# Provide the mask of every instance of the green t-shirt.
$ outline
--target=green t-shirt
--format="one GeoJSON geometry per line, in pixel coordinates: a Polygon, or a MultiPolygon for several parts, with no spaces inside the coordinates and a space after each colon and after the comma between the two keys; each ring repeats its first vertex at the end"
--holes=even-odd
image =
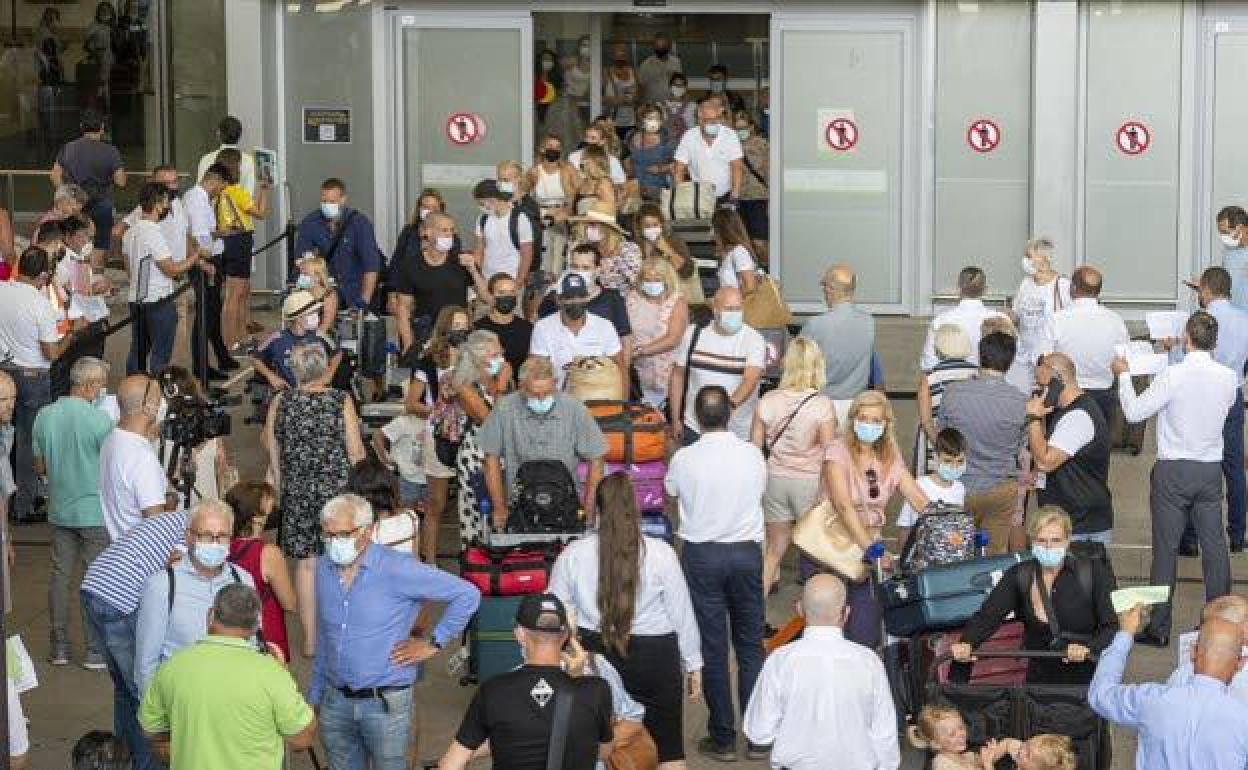
{"type": "Polygon", "coordinates": [[[43,459],[49,472],[49,519],[55,525],[65,527],[104,527],[98,482],[100,447],[114,426],[109,415],[80,397],[65,396],[37,412],[33,430],[34,455],[43,459]]]}
{"type": "Polygon", "coordinates": [[[288,671],[271,656],[259,653],[246,639],[209,635],[199,642],[177,652],[159,668],[143,699],[138,714],[141,727],[150,734],[171,733],[171,770],[280,770],[283,758],[283,739],[305,730],[314,715],[288,671]]]}

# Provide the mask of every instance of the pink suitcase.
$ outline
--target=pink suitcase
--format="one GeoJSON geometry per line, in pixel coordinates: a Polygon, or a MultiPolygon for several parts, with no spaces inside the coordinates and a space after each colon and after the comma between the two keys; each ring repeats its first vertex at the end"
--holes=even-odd
{"type": "MultiPolygon", "coordinates": [[[[665,510],[665,497],[664,480],[667,470],[667,464],[661,460],[638,464],[606,463],[605,474],[623,471],[629,475],[633,483],[639,508],[642,512],[655,511],[661,512],[665,510]]],[[[588,464],[583,462],[578,467],[578,480],[584,481],[588,471],[588,464]]]]}
{"type": "MultiPolygon", "coordinates": [[[[988,685],[1021,686],[1025,683],[1028,664],[1027,659],[1009,658],[984,658],[973,663],[969,684],[988,685]]],[[[997,652],[1016,651],[1022,649],[1023,625],[1018,622],[1006,622],[992,636],[980,645],[978,649],[997,652]]],[[[961,630],[940,634],[934,654],[937,658],[949,654],[953,644],[960,640],[961,630]]],[[[950,661],[941,665],[937,680],[942,683],[949,681],[950,661]]]]}

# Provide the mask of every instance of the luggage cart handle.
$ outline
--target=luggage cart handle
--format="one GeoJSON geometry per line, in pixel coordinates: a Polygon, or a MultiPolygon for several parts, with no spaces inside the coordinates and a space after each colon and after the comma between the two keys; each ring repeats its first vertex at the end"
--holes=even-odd
{"type": "MultiPolygon", "coordinates": [[[[1006,651],[986,650],[984,651],[973,651],[972,656],[973,660],[967,664],[973,664],[975,659],[999,659],[1003,658],[1026,659],[1062,659],[1066,657],[1066,653],[1062,651],[1042,650],[1022,650],[1006,651]]],[[[938,674],[940,667],[947,663],[958,663],[950,652],[935,658],[930,666],[928,677],[932,681],[938,674]]],[[[1097,662],[1099,656],[1093,652],[1089,652],[1088,656],[1084,662],[1093,663],[1097,662]]]]}

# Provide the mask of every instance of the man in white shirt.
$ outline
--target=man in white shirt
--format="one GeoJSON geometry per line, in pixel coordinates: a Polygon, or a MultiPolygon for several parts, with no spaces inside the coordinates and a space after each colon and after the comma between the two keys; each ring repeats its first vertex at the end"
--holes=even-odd
{"type": "Polygon", "coordinates": [[[193,370],[198,374],[203,366],[210,380],[223,371],[238,367],[223,340],[221,325],[222,301],[222,276],[219,267],[224,249],[224,243],[214,235],[217,230],[215,203],[229,176],[228,169],[218,164],[211,164],[200,176],[200,181],[183,195],[188,224],[189,235],[198,253],[199,263],[196,271],[190,274],[191,281],[196,282],[197,298],[202,296],[204,303],[203,315],[205,330],[200,330],[201,314],[195,312],[192,335],[193,370]],[[207,366],[206,351],[200,348],[201,335],[205,334],[217,360],[219,372],[207,366]],[[201,365],[201,356],[206,358],[201,365]]]}
{"type": "Polygon", "coordinates": [[[895,770],[900,764],[896,713],[889,683],[881,660],[872,650],[844,638],[843,627],[847,614],[845,586],[837,576],[822,574],[811,577],[805,584],[798,609],[806,623],[802,638],[776,650],[768,658],[755,687],[744,720],[744,731],[752,744],[771,745],[770,768],[793,770],[822,770],[831,766],[864,770],[895,770]]]}
{"type": "Polygon", "coordinates": [[[1130,338],[1125,323],[1119,314],[1099,303],[1098,298],[1103,285],[1102,275],[1096,268],[1084,265],[1076,269],[1071,276],[1072,304],[1056,312],[1051,320],[1047,334],[1048,350],[1065,354],[1071,359],[1077,372],[1079,388],[1089,395],[1100,407],[1108,425],[1112,425],[1118,409],[1118,396],[1110,366],[1115,354],[1115,346],[1129,343],[1130,338]]]}
{"type": "Polygon", "coordinates": [[[100,451],[99,490],[105,525],[111,541],[115,541],[146,518],[175,509],[174,501],[168,499],[166,475],[156,450],[151,441],[159,426],[158,418],[162,397],[159,382],[142,374],[127,376],[119,386],[117,398],[121,414],[118,424],[105,440],[100,451]]]}
{"type": "MultiPolygon", "coordinates": [[[[704,696],[709,710],[708,735],[698,742],[698,752],[720,761],[737,760],[735,720],[728,655],[730,638],[736,655],[739,705],[744,712],[761,667],[765,609],[762,582],[762,545],[764,530],[761,500],[766,484],[766,466],[760,449],[728,430],[734,404],[724,386],[710,385],[695,392],[694,405],[701,435],[695,443],[674,453],[665,480],[666,494],[678,501],[680,517],[679,537],[684,541],[681,557],[702,642],[704,696]]],[[[762,759],[767,748],[747,743],[747,758],[762,759]]]]}
{"type": "Polygon", "coordinates": [[[1009,318],[1004,313],[987,308],[982,299],[986,286],[986,275],[980,267],[968,266],[961,270],[958,277],[958,285],[960,300],[957,306],[935,316],[930,324],[921,357],[920,368],[928,372],[939,362],[935,350],[935,330],[946,324],[955,324],[964,330],[970,343],[970,362],[978,364],[978,349],[984,320],[991,317],[1009,318]]]}
{"type": "Polygon", "coordinates": [[[20,523],[33,519],[34,496],[37,486],[33,467],[32,434],[34,420],[39,409],[52,401],[50,369],[52,362],[69,348],[84,324],[81,320],[74,322],[74,329],[63,335],[58,329],[58,317],[46,294],[51,269],[49,254],[37,247],[31,247],[21,254],[13,280],[0,283],[0,356],[4,357],[0,367],[11,376],[16,386],[16,404],[13,418],[16,448],[14,470],[17,487],[12,516],[20,523]]]}
{"type": "Polygon", "coordinates": [[[589,357],[612,357],[623,370],[622,346],[615,328],[609,320],[588,312],[589,292],[584,277],[577,273],[567,273],[559,286],[559,313],[540,320],[534,327],[530,344],[530,355],[544,357],[550,361],[555,374],[557,388],[562,390],[567,376],[567,370],[577,359],[589,357]]]}
{"type": "Polygon", "coordinates": [[[475,226],[476,242],[474,253],[476,264],[482,265],[482,275],[491,276],[500,272],[511,276],[517,283],[521,295],[530,273],[534,252],[534,227],[527,214],[513,203],[511,194],[502,192],[494,179],[486,179],[474,186],[473,195],[483,211],[475,226]]]}
{"type": "Polygon", "coordinates": [[[131,347],[127,363],[127,374],[143,371],[157,372],[168,364],[176,336],[177,311],[173,301],[168,299],[174,293],[174,279],[192,269],[198,262],[198,252],[187,255],[187,235],[189,231],[185,211],[180,202],[171,200],[168,186],[162,182],[151,181],[140,189],[138,215],[128,227],[123,238],[122,245],[130,278],[128,301],[133,317],[131,347]],[[171,234],[177,233],[172,242],[166,237],[163,219],[172,218],[175,201],[182,217],[168,226],[171,234]]]}
{"type": "Polygon", "coordinates": [[[697,111],[699,125],[685,131],[674,153],[673,182],[677,184],[688,180],[714,186],[716,197],[722,201],[735,201],[739,198],[745,177],[742,146],[736,132],[722,124],[723,106],[717,97],[707,97],[699,102],[697,111]]]}
{"type": "MultiPolygon", "coordinates": [[[[1217,344],[1218,324],[1211,314],[1199,310],[1187,320],[1184,338],[1186,357],[1162,371],[1142,394],[1136,395],[1126,359],[1117,356],[1110,367],[1117,378],[1124,419],[1134,424],[1157,414],[1157,460],[1151,473],[1150,500],[1153,536],[1150,584],[1174,586],[1180,537],[1189,519],[1195,527],[1201,552],[1206,601],[1230,593],[1231,583],[1228,545],[1222,521],[1222,486],[1223,426],[1230,408],[1240,396],[1240,376],[1215,360],[1210,353],[1217,344]]],[[[1169,642],[1171,607],[1170,602],[1154,607],[1149,625],[1136,639],[1142,643],[1165,647],[1169,642]]]]}
{"type": "Polygon", "coordinates": [[[713,297],[712,306],[715,321],[704,327],[690,324],[677,351],[669,386],[670,426],[673,436],[687,446],[698,439],[698,423],[690,397],[707,385],[719,385],[729,392],[733,408],[729,429],[742,440],[749,440],[765,358],[766,344],[761,334],[744,323],[743,300],[741,292],[734,288],[720,288],[713,297]]]}
{"type": "MultiPolygon", "coordinates": [[[[1220,619],[1239,626],[1246,642],[1248,642],[1248,599],[1231,593],[1207,603],[1201,613],[1201,625],[1212,619],[1220,619]]],[[[1177,646],[1178,650],[1178,665],[1165,684],[1171,687],[1186,686],[1195,674],[1191,652],[1200,632],[1192,631],[1180,635],[1177,646]]],[[[1229,686],[1229,693],[1241,700],[1248,701],[1248,670],[1241,669],[1234,676],[1229,686]]]]}
{"type": "Polygon", "coordinates": [[[196,178],[202,179],[208,168],[216,162],[217,155],[221,150],[229,148],[240,150],[241,158],[239,183],[254,198],[256,194],[256,178],[255,159],[252,153],[243,151],[239,144],[243,128],[241,122],[236,117],[227,115],[218,125],[217,130],[221,145],[216,149],[204,154],[198,162],[196,178]]]}

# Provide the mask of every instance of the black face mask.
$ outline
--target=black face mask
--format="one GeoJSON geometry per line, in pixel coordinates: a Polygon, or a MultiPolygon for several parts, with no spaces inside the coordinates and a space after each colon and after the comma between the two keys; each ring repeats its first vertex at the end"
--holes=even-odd
{"type": "Polygon", "coordinates": [[[559,160],[561,156],[561,150],[551,149],[544,149],[542,154],[545,161],[554,163],[559,160]]]}
{"type": "Polygon", "coordinates": [[[564,314],[568,319],[573,321],[583,319],[587,312],[587,305],[584,303],[572,303],[564,305],[562,309],[564,314]]]}
{"type": "Polygon", "coordinates": [[[176,187],[168,187],[168,193],[171,201],[178,198],[181,194],[181,190],[176,187]]]}
{"type": "Polygon", "coordinates": [[[166,206],[163,210],[159,219],[162,221],[170,215],[171,211],[171,206],[166,206]]]}
{"type": "Polygon", "coordinates": [[[661,59],[666,58],[670,53],[670,49],[664,48],[657,48],[653,51],[657,57],[661,59]]]}
{"type": "Polygon", "coordinates": [[[467,330],[453,330],[447,333],[447,340],[450,345],[457,347],[463,344],[471,333],[467,330]]]}
{"type": "Polygon", "coordinates": [[[495,298],[494,307],[497,312],[504,315],[512,313],[516,309],[517,303],[517,296],[499,296],[495,298]]]}

